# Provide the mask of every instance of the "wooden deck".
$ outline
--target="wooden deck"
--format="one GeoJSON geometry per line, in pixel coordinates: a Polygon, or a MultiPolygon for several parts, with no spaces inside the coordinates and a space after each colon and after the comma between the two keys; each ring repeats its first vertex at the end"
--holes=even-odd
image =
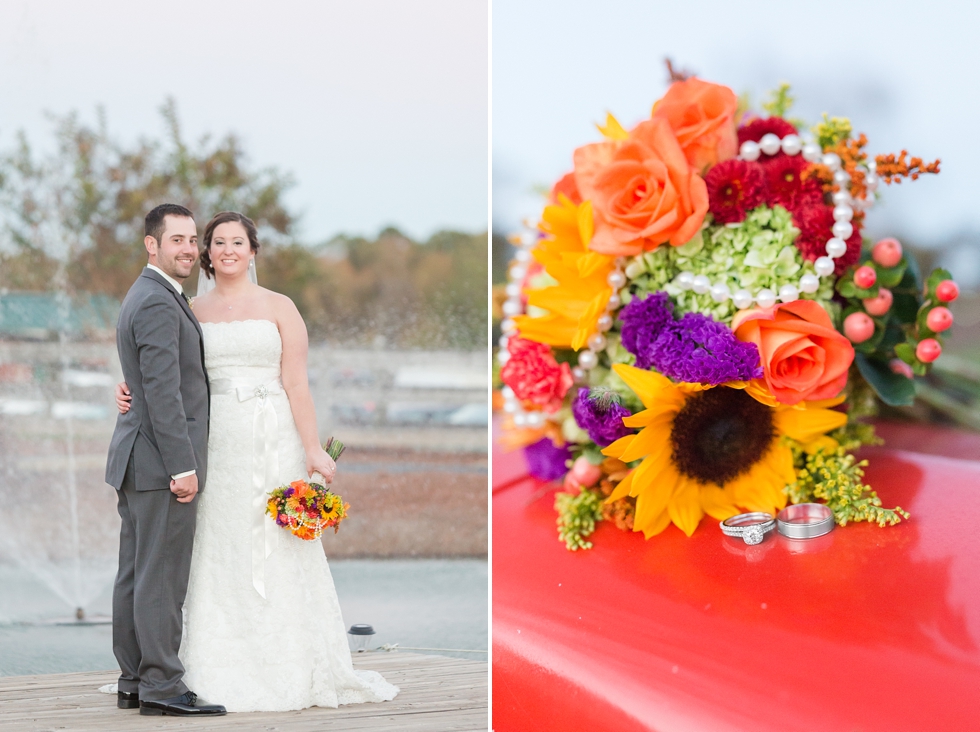
{"type": "Polygon", "coordinates": [[[138,710],[117,709],[115,696],[97,692],[100,686],[117,681],[118,672],[98,672],[29,676],[0,677],[0,730],[11,731],[52,732],[56,730],[112,732],[116,730],[231,730],[296,731],[329,730],[333,732],[352,730],[423,730],[427,732],[486,730],[488,726],[488,664],[481,662],[437,656],[394,652],[361,654],[354,657],[354,667],[378,671],[391,683],[401,688],[399,695],[391,702],[345,706],[335,709],[316,707],[300,711],[268,713],[241,713],[206,719],[140,716],[138,710]]]}

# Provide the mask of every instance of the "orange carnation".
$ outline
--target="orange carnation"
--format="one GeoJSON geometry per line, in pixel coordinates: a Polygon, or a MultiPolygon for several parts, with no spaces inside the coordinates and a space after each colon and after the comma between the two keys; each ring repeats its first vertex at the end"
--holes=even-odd
{"type": "Polygon", "coordinates": [[[813,301],[798,300],[790,303],[780,304],[770,309],[755,309],[738,312],[732,322],[732,329],[739,340],[756,344],[759,349],[766,388],[780,403],[793,405],[803,401],[817,401],[836,397],[846,385],[848,369],[854,358],[854,350],[849,340],[835,329],[829,316],[821,306],[813,301]]]}
{"type": "Polygon", "coordinates": [[[583,200],[591,201],[594,218],[594,233],[589,249],[612,256],[635,255],[667,243],[678,247],[690,240],[699,230],[708,208],[707,190],[703,179],[692,170],[667,122],[661,118],[641,122],[624,141],[610,141],[583,146],[574,152],[575,182],[583,200]]]}
{"type": "Polygon", "coordinates": [[[702,173],[711,165],[735,157],[738,146],[736,127],[734,120],[738,99],[730,88],[692,77],[672,84],[663,98],[654,105],[652,115],[654,119],[664,119],[669,123],[689,163],[702,173]]]}

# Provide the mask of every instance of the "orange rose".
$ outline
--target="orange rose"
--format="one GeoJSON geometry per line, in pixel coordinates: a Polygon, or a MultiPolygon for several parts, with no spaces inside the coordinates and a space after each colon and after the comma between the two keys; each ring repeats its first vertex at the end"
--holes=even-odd
{"type": "Polygon", "coordinates": [[[594,234],[588,248],[610,256],[635,255],[668,242],[675,247],[684,244],[696,234],[704,219],[709,204],[704,180],[692,170],[666,120],[655,119],[641,122],[624,141],[610,141],[583,146],[574,152],[575,181],[582,199],[591,201],[594,219],[594,234]]]}
{"type": "Polygon", "coordinates": [[[551,202],[556,205],[559,201],[559,195],[563,193],[573,204],[578,205],[582,203],[581,197],[577,188],[574,171],[564,175],[553,187],[551,194],[551,202]]]}
{"type": "Polygon", "coordinates": [[[663,98],[654,105],[652,115],[654,119],[663,119],[668,122],[690,164],[703,173],[707,167],[736,156],[738,144],[734,117],[737,106],[737,97],[729,87],[705,82],[694,77],[672,84],[663,98]]]}
{"type": "Polygon", "coordinates": [[[777,401],[786,404],[827,399],[837,396],[846,385],[848,369],[854,358],[854,350],[849,340],[835,329],[826,311],[814,301],[799,300],[766,309],[749,310],[738,312],[732,322],[732,328],[736,337],[742,341],[755,343],[759,349],[766,385],[777,401]]]}

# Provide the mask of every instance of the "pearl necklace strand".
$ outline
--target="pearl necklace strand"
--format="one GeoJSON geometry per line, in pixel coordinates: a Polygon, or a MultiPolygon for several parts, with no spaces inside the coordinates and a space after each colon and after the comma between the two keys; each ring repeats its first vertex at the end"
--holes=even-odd
{"type": "MultiPolygon", "coordinates": [[[[794,133],[780,139],[775,133],[766,133],[759,142],[745,141],[740,147],[738,159],[754,162],[764,155],[773,156],[781,152],[791,156],[801,154],[808,163],[821,163],[831,170],[837,189],[832,195],[834,223],[825,247],[827,254],[816,259],[813,263],[814,273],[804,273],[796,284],[787,283],[774,292],[768,288],[763,288],[754,293],[742,288],[732,293],[727,283],[723,281],[712,284],[707,276],[683,270],[673,281],[676,286],[685,291],[692,290],[697,294],[709,294],[714,302],[723,303],[731,299],[738,309],[748,308],[754,303],[763,308],[771,308],[779,301],[786,303],[799,299],[800,293],[813,294],[820,288],[820,278],[832,275],[836,266],[834,260],[844,255],[847,250],[846,240],[853,234],[852,220],[855,206],[869,209],[874,203],[873,197],[863,201],[852,199],[849,190],[851,175],[841,167],[841,158],[834,152],[824,154],[819,144],[812,142],[805,143],[794,133]]],[[[871,193],[878,187],[878,181],[873,160],[868,165],[868,172],[865,177],[865,185],[871,193]]]]}

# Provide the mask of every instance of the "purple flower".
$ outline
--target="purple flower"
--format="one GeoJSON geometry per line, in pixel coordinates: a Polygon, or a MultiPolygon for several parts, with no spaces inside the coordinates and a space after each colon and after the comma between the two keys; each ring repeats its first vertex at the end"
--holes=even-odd
{"type": "Polygon", "coordinates": [[[593,393],[587,388],[581,388],[572,404],[572,413],[577,424],[588,433],[590,438],[600,447],[605,447],[624,436],[632,434],[633,430],[623,424],[622,419],[631,415],[630,410],[620,404],[618,396],[608,391],[598,391],[593,393]]]}
{"type": "Polygon", "coordinates": [[[554,445],[550,439],[546,437],[537,442],[525,447],[524,452],[528,467],[529,475],[544,480],[555,480],[562,477],[568,470],[565,463],[571,458],[571,449],[567,446],[559,448],[554,445]]]}
{"type": "Polygon", "coordinates": [[[678,321],[673,318],[673,306],[665,292],[659,291],[642,300],[635,298],[619,313],[623,323],[621,341],[624,348],[636,357],[636,367],[644,369],[652,368],[676,381],[716,385],[731,381],[743,381],[762,377],[763,373],[756,344],[738,341],[727,326],[699,313],[687,313],[678,321]]]}

